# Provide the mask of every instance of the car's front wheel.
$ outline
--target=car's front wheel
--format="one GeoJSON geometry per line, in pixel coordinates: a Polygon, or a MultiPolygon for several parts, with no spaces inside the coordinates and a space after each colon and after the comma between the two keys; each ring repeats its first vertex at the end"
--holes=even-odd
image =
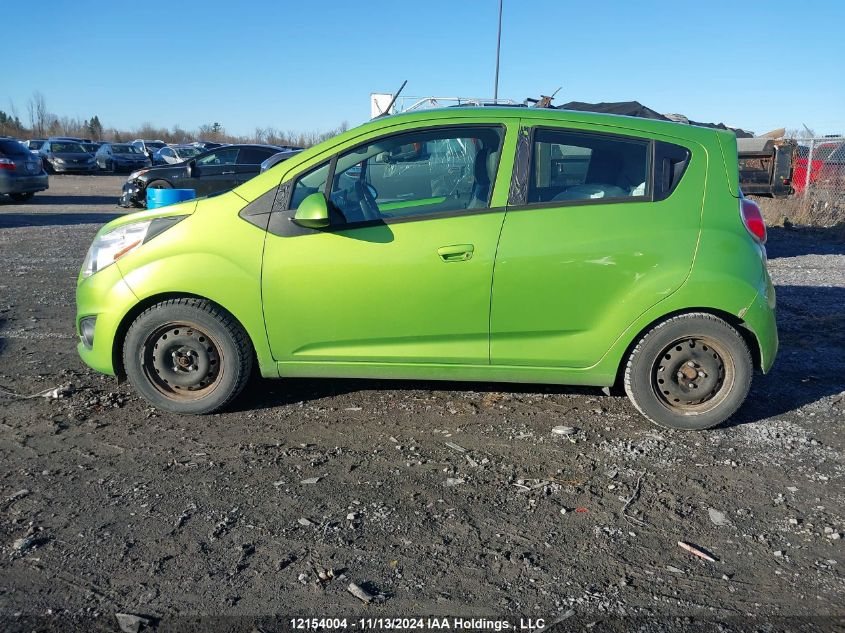
{"type": "Polygon", "coordinates": [[[627,395],[638,410],[652,422],[665,427],[683,430],[700,430],[713,427],[728,419],[743,403],[749,391],[754,369],[749,348],[738,331],[720,317],[706,313],[687,313],[670,318],[653,327],[640,338],[628,358],[624,376],[624,384],[627,395]]]}
{"type": "Polygon", "coordinates": [[[16,202],[24,202],[31,199],[35,195],[34,192],[26,192],[24,193],[11,193],[9,194],[12,200],[16,202]]]}
{"type": "Polygon", "coordinates": [[[253,349],[247,333],[232,315],[209,301],[193,298],[178,298],[159,303],[142,312],[131,325],[125,337],[123,352],[124,368],[133,387],[148,401],[157,408],[181,414],[201,414],[213,412],[223,407],[240,393],[250,376],[253,359],[253,349]]]}

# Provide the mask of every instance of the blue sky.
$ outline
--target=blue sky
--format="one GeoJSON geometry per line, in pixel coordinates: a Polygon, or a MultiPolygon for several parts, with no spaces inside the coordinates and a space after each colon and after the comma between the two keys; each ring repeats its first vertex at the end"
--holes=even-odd
{"type": "MultiPolygon", "coordinates": [[[[287,1],[119,2],[48,0],[44,2],[10,2],[3,10],[5,51],[15,60],[0,68],[0,109],[8,112],[13,102],[21,118],[27,121],[26,101],[35,89],[44,93],[51,113],[84,118],[97,114],[104,125],[128,129],[146,122],[159,126],[192,128],[218,120],[232,134],[250,134],[257,126],[299,131],[328,129],[345,120],[352,126],[369,119],[369,92],[392,92],[407,78],[406,95],[492,96],[498,0],[386,0],[298,2],[287,1]]],[[[845,21],[845,3],[838,0],[696,2],[634,1],[505,0],[499,95],[520,100],[562,87],[556,102],[637,100],[661,112],[678,112],[700,121],[721,122],[761,132],[777,127],[798,128],[805,123],[819,133],[845,133],[845,39],[837,30],[845,21]]]]}

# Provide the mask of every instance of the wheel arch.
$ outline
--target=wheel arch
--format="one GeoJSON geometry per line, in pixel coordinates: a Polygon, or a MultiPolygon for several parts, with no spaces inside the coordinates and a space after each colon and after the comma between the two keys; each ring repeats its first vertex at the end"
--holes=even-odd
{"type": "Polygon", "coordinates": [[[151,307],[164,301],[183,298],[192,298],[207,301],[226,313],[233,319],[239,323],[249,339],[252,346],[254,367],[258,366],[258,359],[256,351],[254,338],[240,320],[228,309],[212,299],[195,293],[171,291],[148,296],[136,303],[123,317],[118,325],[113,338],[111,354],[114,371],[120,382],[126,379],[126,374],[123,362],[123,346],[127,332],[138,316],[151,307]]]}
{"type": "Polygon", "coordinates": [[[733,327],[740,335],[748,347],[751,354],[755,369],[760,369],[762,365],[762,355],[759,342],[755,334],[741,318],[729,312],[711,307],[689,307],[666,313],[652,320],[637,331],[626,346],[617,366],[614,383],[614,387],[619,387],[622,383],[627,362],[632,352],[643,335],[662,322],[684,314],[699,313],[706,313],[720,318],[733,327]]]}

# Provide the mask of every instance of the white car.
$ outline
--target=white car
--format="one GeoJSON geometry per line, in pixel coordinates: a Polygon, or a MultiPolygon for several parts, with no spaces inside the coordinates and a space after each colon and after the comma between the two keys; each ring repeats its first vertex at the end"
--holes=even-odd
{"type": "Polygon", "coordinates": [[[169,145],[161,148],[153,154],[152,160],[154,165],[158,165],[175,164],[187,161],[205,151],[191,145],[169,145]]]}

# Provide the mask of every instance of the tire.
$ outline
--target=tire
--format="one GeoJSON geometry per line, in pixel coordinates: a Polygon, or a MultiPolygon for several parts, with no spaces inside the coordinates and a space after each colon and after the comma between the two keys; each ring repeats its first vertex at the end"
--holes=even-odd
{"type": "Polygon", "coordinates": [[[43,167],[46,173],[50,174],[54,174],[56,173],[52,166],[50,162],[46,160],[42,160],[43,167]]]}
{"type": "Polygon", "coordinates": [[[137,317],[128,330],[123,345],[123,362],[128,379],[140,395],[156,408],[180,414],[205,414],[220,410],[242,391],[251,373],[253,362],[253,348],[247,333],[232,315],[207,300],[192,298],[180,298],[161,302],[147,309],[137,317]]]}
{"type": "Polygon", "coordinates": [[[641,336],[627,360],[624,375],[624,388],[629,398],[639,412],[655,424],[676,430],[702,430],[717,426],[734,414],[744,401],[750,389],[754,368],[749,348],[737,330],[720,318],[708,313],[689,313],[670,318],[658,324],[641,336]]]}
{"type": "Polygon", "coordinates": [[[24,202],[31,199],[36,194],[33,192],[26,192],[24,193],[10,193],[9,195],[13,201],[18,202],[24,202]]]}
{"type": "Polygon", "coordinates": [[[151,188],[156,189],[172,189],[173,185],[167,181],[163,180],[153,180],[147,185],[147,189],[151,188]]]}

